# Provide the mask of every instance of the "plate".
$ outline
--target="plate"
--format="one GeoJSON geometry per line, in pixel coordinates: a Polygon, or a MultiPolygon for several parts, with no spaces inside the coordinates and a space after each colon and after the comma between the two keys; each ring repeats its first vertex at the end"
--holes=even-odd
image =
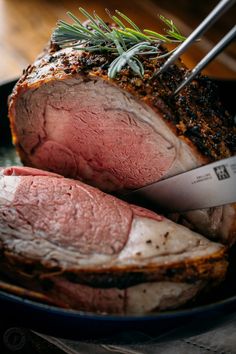
{"type": "MultiPolygon", "coordinates": [[[[111,335],[120,331],[136,330],[155,335],[160,334],[165,331],[190,321],[202,319],[204,321],[215,316],[218,317],[226,313],[236,310],[236,285],[234,279],[235,277],[232,270],[236,268],[236,246],[231,251],[230,259],[231,265],[230,270],[225,281],[217,291],[212,294],[210,293],[199,299],[194,307],[139,316],[109,315],[95,314],[63,309],[33,301],[0,291],[0,305],[1,321],[10,326],[24,326],[51,335],[77,339],[106,336],[111,335]]],[[[0,86],[0,95],[1,99],[0,114],[0,166],[7,166],[19,164],[20,162],[11,143],[11,139],[7,116],[7,98],[16,81],[11,81],[0,86]]],[[[236,81],[219,81],[222,99],[230,111],[235,109],[233,97],[236,87],[236,81]]]]}

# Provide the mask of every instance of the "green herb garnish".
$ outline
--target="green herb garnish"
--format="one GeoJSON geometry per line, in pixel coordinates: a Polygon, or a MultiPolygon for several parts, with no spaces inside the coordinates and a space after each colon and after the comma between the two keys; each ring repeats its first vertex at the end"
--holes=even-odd
{"type": "Polygon", "coordinates": [[[144,68],[137,56],[144,55],[152,55],[148,58],[155,58],[159,59],[167,56],[171,54],[173,50],[164,54],[159,47],[163,43],[178,43],[184,41],[185,37],[181,35],[179,31],[172,21],[162,16],[159,17],[167,27],[166,34],[162,34],[146,29],[142,30],[128,17],[124,14],[116,10],[116,16],[110,14],[109,10],[105,10],[115,25],[116,26],[110,26],[94,12],[92,16],[87,11],[80,7],[79,10],[89,22],[84,25],[75,15],[70,12],[66,13],[73,21],[72,25],[64,21],[59,21],[57,27],[54,32],[52,37],[53,41],[63,47],[72,47],[78,50],[101,53],[107,52],[114,56],[115,58],[110,65],[108,71],[108,76],[113,79],[121,70],[126,64],[136,74],[142,77],[144,74],[144,68]]]}

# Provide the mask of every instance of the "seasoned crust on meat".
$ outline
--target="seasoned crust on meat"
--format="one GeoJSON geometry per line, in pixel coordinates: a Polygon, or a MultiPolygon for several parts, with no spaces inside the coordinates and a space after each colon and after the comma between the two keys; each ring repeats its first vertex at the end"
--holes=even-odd
{"type": "MultiPolygon", "coordinates": [[[[223,107],[217,96],[217,89],[212,81],[205,77],[201,76],[194,80],[190,85],[185,88],[175,97],[171,95],[182,80],[187,71],[186,67],[179,61],[177,65],[172,65],[170,69],[165,73],[152,79],[153,74],[161,65],[164,61],[159,59],[145,60],[145,58],[141,58],[145,69],[144,79],[134,76],[129,69],[123,69],[114,80],[110,80],[107,76],[107,72],[109,65],[113,58],[99,54],[84,53],[71,49],[62,50],[57,46],[52,44],[42,58],[26,69],[15,90],[12,98],[20,93],[26,87],[36,87],[42,82],[46,82],[53,80],[54,76],[58,79],[63,79],[67,76],[74,75],[78,73],[84,75],[84,80],[90,76],[98,76],[109,81],[132,94],[138,99],[149,105],[156,111],[161,113],[163,117],[178,136],[186,142],[197,148],[199,152],[209,159],[214,160],[221,159],[230,156],[236,152],[236,128],[234,124],[233,118],[223,107]]],[[[14,101],[10,98],[10,106],[14,101]]],[[[14,122],[12,122],[14,133],[14,122]]]]}

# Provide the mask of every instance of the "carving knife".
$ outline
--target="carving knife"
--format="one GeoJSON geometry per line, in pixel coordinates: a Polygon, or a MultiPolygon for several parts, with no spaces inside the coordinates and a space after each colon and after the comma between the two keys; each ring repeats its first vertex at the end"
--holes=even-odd
{"type": "Polygon", "coordinates": [[[137,197],[151,202],[162,210],[172,212],[180,212],[206,208],[219,206],[236,202],[236,156],[235,156],[212,163],[208,164],[180,174],[162,180],[140,188],[128,193],[123,197],[130,202],[137,201],[137,197]]]}

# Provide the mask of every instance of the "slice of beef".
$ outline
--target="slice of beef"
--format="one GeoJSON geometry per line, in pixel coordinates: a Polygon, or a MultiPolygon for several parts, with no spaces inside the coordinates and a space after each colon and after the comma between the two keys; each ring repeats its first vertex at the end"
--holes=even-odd
{"type": "MultiPolygon", "coordinates": [[[[10,101],[9,113],[14,141],[24,164],[61,174],[65,176],[81,180],[105,191],[120,192],[124,190],[137,188],[166,177],[188,170],[216,159],[232,155],[235,150],[235,128],[233,120],[221,105],[210,81],[203,77],[196,80],[176,97],[170,95],[187,72],[182,64],[172,66],[168,72],[152,80],[151,77],[160,64],[156,59],[150,60],[141,59],[145,68],[145,74],[143,80],[130,73],[128,69],[124,69],[116,79],[110,80],[107,76],[107,68],[111,58],[98,55],[93,55],[70,49],[56,50],[52,48],[31,66],[27,70],[16,86],[10,101]]],[[[232,245],[236,238],[235,205],[182,214],[182,220],[209,236],[232,245]]]]}
{"type": "Polygon", "coordinates": [[[178,306],[193,298],[200,290],[210,284],[219,282],[224,278],[227,266],[225,246],[209,241],[202,236],[157,214],[142,208],[128,204],[95,188],[74,180],[67,179],[57,175],[30,168],[18,167],[11,167],[0,170],[0,274],[10,281],[31,290],[30,296],[34,296],[34,292],[43,294],[42,299],[47,298],[52,302],[64,306],[91,311],[121,313],[146,312],[156,309],[163,309],[178,306]]]}

